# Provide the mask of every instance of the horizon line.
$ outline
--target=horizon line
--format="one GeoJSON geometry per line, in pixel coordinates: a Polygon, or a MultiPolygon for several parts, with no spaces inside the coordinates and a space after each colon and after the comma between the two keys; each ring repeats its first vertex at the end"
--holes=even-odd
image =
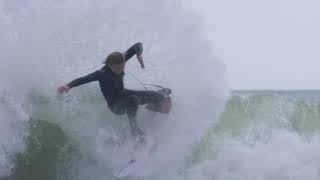
{"type": "Polygon", "coordinates": [[[252,88],[254,89],[230,89],[230,91],[320,91],[320,89],[256,89],[252,88]]]}

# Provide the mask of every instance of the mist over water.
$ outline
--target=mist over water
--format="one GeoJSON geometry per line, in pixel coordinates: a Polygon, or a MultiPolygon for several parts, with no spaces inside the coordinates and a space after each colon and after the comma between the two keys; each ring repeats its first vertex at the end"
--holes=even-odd
{"type": "Polygon", "coordinates": [[[27,122],[28,118],[27,114],[25,113],[20,104],[18,104],[10,94],[8,91],[1,91],[0,106],[0,129],[1,133],[0,142],[0,175],[6,175],[13,169],[14,165],[12,160],[12,156],[16,153],[23,151],[25,149],[24,138],[27,134],[25,127],[25,123],[27,122]]]}
{"type": "Polygon", "coordinates": [[[126,116],[116,116],[108,110],[96,82],[73,89],[68,94],[61,96],[56,94],[57,86],[98,69],[106,55],[113,51],[124,51],[137,41],[143,42],[146,70],[141,70],[135,58],[131,59],[126,68],[125,86],[128,88],[143,89],[131,74],[146,83],[156,83],[173,89],[173,110],[159,135],[159,144],[144,167],[133,175],[124,179],[189,179],[212,180],[275,179],[284,180],[307,179],[316,180],[320,178],[319,153],[319,92],[304,91],[297,93],[287,92],[267,94],[252,92],[233,94],[225,104],[227,90],[225,85],[223,64],[215,57],[209,42],[208,32],[198,15],[191,13],[181,1],[146,1],[86,0],[48,2],[39,0],[24,2],[16,0],[2,0],[0,6],[0,177],[4,179],[33,179],[60,180],[115,179],[112,174],[112,169],[128,156],[126,146],[117,146],[105,140],[112,136],[121,143],[130,137],[126,116]]]}
{"type": "MultiPolygon", "coordinates": [[[[7,92],[11,98],[3,102],[1,110],[2,128],[11,130],[0,132],[1,137],[17,137],[19,141],[8,138],[0,138],[1,167],[0,176],[27,177],[34,179],[99,179],[112,178],[111,170],[114,162],[121,157],[108,146],[104,147],[99,137],[109,134],[121,137],[128,133],[126,117],[117,117],[109,112],[96,83],[73,89],[69,94],[62,96],[56,94],[56,87],[102,67],[102,60],[112,51],[124,51],[138,41],[143,43],[146,70],[141,70],[135,58],[131,59],[126,68],[127,72],[125,83],[127,88],[142,88],[130,74],[147,83],[160,84],[173,89],[173,110],[162,135],[161,145],[150,160],[146,169],[138,175],[158,179],[184,178],[180,171],[185,168],[187,156],[191,156],[193,144],[200,140],[210,126],[217,121],[217,117],[222,110],[227,92],[225,84],[223,67],[213,54],[212,48],[202,33],[205,29],[200,19],[184,8],[180,1],[130,1],[122,2],[114,0],[103,1],[99,0],[59,1],[51,2],[36,0],[25,2],[4,0],[0,2],[0,46],[3,51],[0,55],[1,62],[0,83],[0,92],[7,92]],[[13,112],[8,104],[17,104],[13,112]],[[25,166],[25,162],[31,163],[31,167],[25,166]],[[25,113],[22,117],[20,111],[25,113]],[[20,154],[17,159],[16,153],[20,154]]],[[[8,96],[2,93],[0,99],[8,96]]]]}

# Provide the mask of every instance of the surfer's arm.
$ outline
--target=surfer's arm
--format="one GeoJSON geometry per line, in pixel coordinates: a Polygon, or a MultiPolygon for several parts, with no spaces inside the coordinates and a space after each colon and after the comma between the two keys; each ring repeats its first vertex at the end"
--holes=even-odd
{"type": "Polygon", "coordinates": [[[97,71],[96,71],[85,76],[75,79],[67,84],[67,86],[71,88],[75,87],[88,83],[99,80],[102,74],[103,73],[99,70],[97,71]]]}
{"type": "Polygon", "coordinates": [[[135,55],[136,55],[139,62],[142,68],[144,68],[143,57],[142,59],[143,46],[141,42],[139,42],[135,44],[131,47],[125,52],[125,59],[126,61],[133,57],[135,55]]]}

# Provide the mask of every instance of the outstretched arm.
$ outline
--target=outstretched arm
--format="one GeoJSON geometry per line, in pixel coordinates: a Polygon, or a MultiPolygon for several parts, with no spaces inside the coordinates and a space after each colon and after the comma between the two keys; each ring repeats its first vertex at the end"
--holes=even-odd
{"type": "Polygon", "coordinates": [[[84,84],[95,81],[99,80],[100,76],[101,78],[101,73],[103,73],[99,70],[97,71],[96,71],[85,76],[75,79],[67,84],[59,87],[58,90],[59,93],[68,92],[71,88],[79,86],[83,84],[84,84]]]}
{"type": "Polygon", "coordinates": [[[141,42],[139,42],[135,44],[131,47],[125,52],[125,59],[126,61],[133,57],[135,55],[136,55],[139,62],[141,66],[141,68],[144,68],[144,64],[142,56],[143,48],[143,46],[141,42]]]}

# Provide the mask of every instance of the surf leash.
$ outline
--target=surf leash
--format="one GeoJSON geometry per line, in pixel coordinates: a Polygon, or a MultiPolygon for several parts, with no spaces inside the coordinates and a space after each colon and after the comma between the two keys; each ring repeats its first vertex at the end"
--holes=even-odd
{"type": "Polygon", "coordinates": [[[127,71],[138,83],[139,81],[139,83],[145,90],[150,91],[146,86],[151,86],[156,87],[162,89],[166,89],[164,87],[159,85],[155,84],[144,83],[139,79],[132,73],[128,71],[127,71]]]}

